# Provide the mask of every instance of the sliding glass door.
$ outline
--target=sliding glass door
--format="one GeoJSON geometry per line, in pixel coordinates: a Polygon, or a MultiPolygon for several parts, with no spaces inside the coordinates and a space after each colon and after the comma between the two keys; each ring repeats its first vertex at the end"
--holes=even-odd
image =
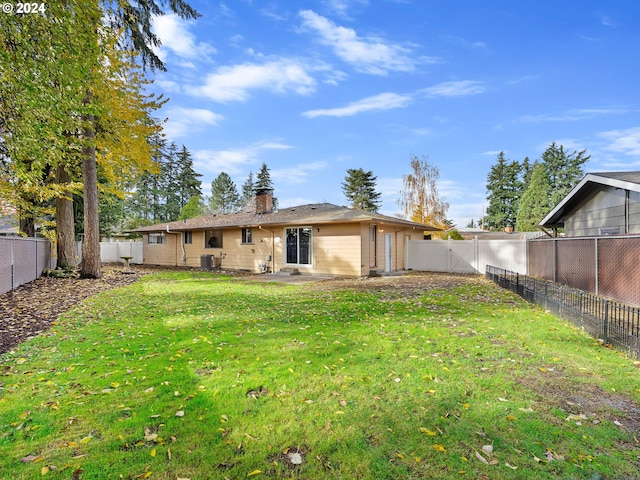
{"type": "Polygon", "coordinates": [[[297,227],[293,228],[286,228],[286,251],[285,255],[287,264],[306,265],[310,265],[312,261],[312,229],[309,227],[297,227]]]}

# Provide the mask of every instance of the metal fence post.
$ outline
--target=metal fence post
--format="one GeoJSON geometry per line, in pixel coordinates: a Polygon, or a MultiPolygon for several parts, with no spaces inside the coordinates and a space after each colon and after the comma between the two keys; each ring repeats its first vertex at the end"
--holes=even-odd
{"type": "Polygon", "coordinates": [[[605,344],[609,344],[608,337],[608,332],[609,310],[609,300],[605,300],[605,311],[603,329],[603,335],[605,344]]]}
{"type": "Polygon", "coordinates": [[[595,238],[595,289],[595,294],[599,296],[599,272],[598,265],[599,261],[598,240],[599,239],[595,238]]]}

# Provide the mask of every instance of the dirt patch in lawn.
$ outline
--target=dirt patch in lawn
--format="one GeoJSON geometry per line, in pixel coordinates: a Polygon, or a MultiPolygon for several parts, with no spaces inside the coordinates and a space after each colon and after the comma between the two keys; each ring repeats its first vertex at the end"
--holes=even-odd
{"type": "Polygon", "coordinates": [[[541,375],[522,376],[516,379],[517,382],[534,392],[539,403],[548,407],[562,409],[567,415],[566,420],[575,422],[588,423],[597,423],[603,421],[608,421],[637,436],[640,431],[640,405],[630,398],[620,393],[611,393],[594,384],[576,381],[564,372],[548,371],[541,375]]]}
{"type": "Polygon", "coordinates": [[[365,277],[357,279],[349,278],[338,278],[309,285],[305,288],[321,291],[349,290],[374,292],[383,293],[396,298],[419,296],[430,290],[452,290],[465,284],[484,282],[484,277],[477,275],[454,274],[433,272],[410,272],[400,275],[395,275],[375,277],[365,277]]]}

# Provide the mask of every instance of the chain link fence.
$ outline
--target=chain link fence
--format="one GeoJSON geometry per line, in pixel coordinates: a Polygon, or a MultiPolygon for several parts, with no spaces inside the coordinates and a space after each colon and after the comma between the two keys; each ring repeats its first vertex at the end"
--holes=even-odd
{"type": "Polygon", "coordinates": [[[536,239],[529,242],[528,272],[530,276],[552,281],[625,303],[640,306],[640,270],[638,266],[640,255],[640,236],[605,236],[599,237],[536,239]]]}
{"type": "Polygon", "coordinates": [[[51,268],[51,244],[47,239],[33,238],[9,237],[0,237],[0,293],[4,293],[36,279],[40,276],[45,268],[51,268]]]}
{"type": "Polygon", "coordinates": [[[598,296],[581,290],[556,283],[539,279],[491,266],[487,266],[485,276],[499,285],[516,293],[530,302],[540,306],[569,321],[605,343],[610,344],[634,357],[640,358],[640,308],[598,296]]]}

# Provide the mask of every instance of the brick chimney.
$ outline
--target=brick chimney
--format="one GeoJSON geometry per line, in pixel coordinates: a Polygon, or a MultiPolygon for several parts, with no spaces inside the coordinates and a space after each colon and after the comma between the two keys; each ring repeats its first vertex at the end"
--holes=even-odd
{"type": "Polygon", "coordinates": [[[255,214],[271,213],[273,210],[273,189],[257,189],[255,193],[255,214]]]}

